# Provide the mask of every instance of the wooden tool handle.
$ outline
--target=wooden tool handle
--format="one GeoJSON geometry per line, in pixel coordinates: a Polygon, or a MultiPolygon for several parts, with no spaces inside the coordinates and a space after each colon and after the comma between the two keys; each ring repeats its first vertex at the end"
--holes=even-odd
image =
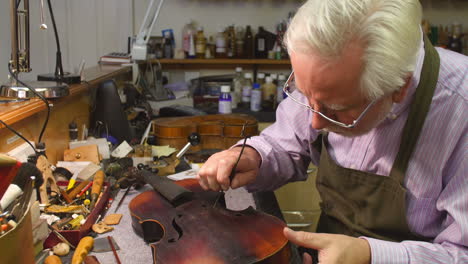
{"type": "Polygon", "coordinates": [[[91,194],[91,195],[94,194],[100,195],[99,194],[101,191],[104,181],[105,177],[105,173],[101,170],[100,170],[98,171],[97,171],[94,177],[93,182],[91,194]]]}
{"type": "Polygon", "coordinates": [[[50,255],[44,260],[44,264],[62,264],[62,262],[60,258],[58,256],[54,255],[50,255]]]}
{"type": "Polygon", "coordinates": [[[89,180],[85,180],[85,181],[80,182],[80,184],[79,184],[68,193],[68,195],[72,200],[75,199],[76,195],[85,187],[89,184],[90,181],[89,180]]]}
{"type": "Polygon", "coordinates": [[[12,166],[16,164],[17,162],[18,161],[14,158],[2,153],[0,153],[0,167],[7,166],[12,166]]]}
{"type": "Polygon", "coordinates": [[[94,242],[93,238],[89,236],[84,236],[80,241],[78,245],[72,258],[72,260],[71,264],[82,264],[82,263],[87,255],[91,250],[93,246],[94,242]]]}

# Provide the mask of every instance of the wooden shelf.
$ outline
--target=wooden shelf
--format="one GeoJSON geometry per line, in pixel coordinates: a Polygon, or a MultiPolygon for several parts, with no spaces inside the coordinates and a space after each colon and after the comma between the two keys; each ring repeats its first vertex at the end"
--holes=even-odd
{"type": "Polygon", "coordinates": [[[242,66],[248,68],[252,68],[256,69],[260,68],[273,69],[286,69],[290,68],[290,61],[288,60],[257,59],[158,59],[153,59],[148,61],[153,64],[158,62],[162,65],[163,69],[204,69],[223,68],[223,69],[236,67],[237,66],[242,66]]]}
{"type": "MultiPolygon", "coordinates": [[[[85,70],[85,75],[86,81],[79,84],[70,85],[70,95],[62,98],[50,100],[50,102],[55,104],[85,92],[92,86],[97,84],[107,79],[110,79],[119,75],[131,72],[131,66],[100,65],[92,67],[85,70]]],[[[39,98],[33,98],[27,101],[0,104],[0,120],[1,120],[8,124],[12,124],[31,116],[47,109],[45,105],[39,98]]],[[[4,125],[0,125],[1,129],[4,125]]]]}

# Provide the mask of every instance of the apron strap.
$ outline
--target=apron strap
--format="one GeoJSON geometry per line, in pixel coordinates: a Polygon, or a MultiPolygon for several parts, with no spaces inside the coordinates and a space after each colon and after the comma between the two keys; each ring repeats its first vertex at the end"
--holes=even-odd
{"type": "Polygon", "coordinates": [[[440,61],[439,55],[428,39],[426,35],[424,35],[425,54],[421,76],[421,79],[417,88],[416,91],[413,102],[411,103],[409,115],[404,127],[398,153],[389,176],[398,181],[403,187],[403,182],[410,158],[413,152],[424,123],[431,104],[432,98],[437,84],[439,71],[440,61]]]}

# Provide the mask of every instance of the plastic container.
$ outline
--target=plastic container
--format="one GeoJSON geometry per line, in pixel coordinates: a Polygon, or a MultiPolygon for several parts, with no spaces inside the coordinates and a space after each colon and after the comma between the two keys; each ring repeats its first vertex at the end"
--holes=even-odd
{"type": "Polygon", "coordinates": [[[250,103],[251,99],[252,81],[252,74],[250,73],[245,73],[244,76],[244,83],[242,89],[242,103],[246,104],[246,105],[250,103]]]}
{"type": "Polygon", "coordinates": [[[195,24],[193,20],[189,20],[188,23],[186,23],[182,30],[182,42],[183,42],[182,46],[185,54],[187,58],[188,58],[191,45],[194,38],[193,37],[195,34],[196,33],[195,24]]]}
{"type": "Polygon", "coordinates": [[[278,105],[286,96],[287,95],[283,92],[283,88],[285,84],[286,80],[286,76],[284,74],[280,74],[278,77],[277,93],[276,97],[278,105]]]}
{"type": "Polygon", "coordinates": [[[241,100],[242,90],[242,88],[244,84],[244,78],[242,75],[242,67],[236,67],[236,73],[232,83],[232,94],[231,92],[232,100],[232,107],[233,109],[237,108],[241,100]]]}
{"type": "Polygon", "coordinates": [[[226,85],[222,85],[224,86],[221,86],[221,93],[219,97],[218,108],[218,112],[221,114],[228,114],[232,113],[232,98],[230,94],[231,91],[230,86],[226,85]]]}
{"type": "Polygon", "coordinates": [[[256,83],[254,83],[253,86],[253,88],[251,92],[251,96],[250,107],[251,111],[256,112],[257,112],[261,110],[262,96],[262,90],[260,84],[256,83]]]}

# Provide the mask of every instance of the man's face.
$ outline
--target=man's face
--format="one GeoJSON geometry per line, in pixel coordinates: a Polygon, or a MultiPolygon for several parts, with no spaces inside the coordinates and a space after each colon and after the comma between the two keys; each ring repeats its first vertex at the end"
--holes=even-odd
{"type": "MultiPolygon", "coordinates": [[[[360,88],[360,79],[363,68],[363,63],[361,59],[363,52],[362,46],[357,45],[349,45],[342,57],[331,62],[325,62],[314,54],[291,53],[291,62],[294,70],[296,87],[308,98],[309,105],[318,111],[335,120],[346,124],[350,124],[359,117],[359,116],[371,102],[366,97],[362,92],[360,88]]],[[[373,105],[356,126],[352,128],[343,128],[328,121],[317,114],[313,114],[312,127],[319,130],[323,130],[351,137],[361,135],[366,133],[375,127],[383,120],[390,110],[392,105],[392,100],[391,96],[385,96],[373,105]]]]}

